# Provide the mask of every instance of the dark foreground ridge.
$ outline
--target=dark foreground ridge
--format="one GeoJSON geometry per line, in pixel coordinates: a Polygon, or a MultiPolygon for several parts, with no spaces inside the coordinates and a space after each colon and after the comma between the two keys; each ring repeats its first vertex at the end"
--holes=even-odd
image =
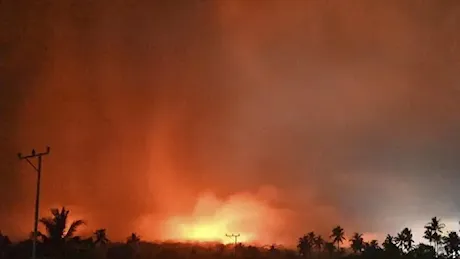
{"type": "MultiPolygon", "coordinates": [[[[85,238],[75,235],[76,230],[85,222],[79,219],[69,224],[68,218],[69,210],[63,209],[51,209],[52,216],[39,220],[46,230],[45,234],[38,233],[37,257],[42,258],[458,258],[460,253],[460,239],[456,231],[444,232],[445,225],[436,216],[426,225],[424,238],[428,244],[414,244],[412,232],[409,228],[405,228],[399,233],[394,236],[388,235],[383,243],[379,244],[378,240],[364,241],[362,234],[354,233],[349,240],[350,247],[344,247],[345,233],[342,227],[336,226],[332,231],[329,237],[325,238],[312,232],[300,237],[298,241],[297,250],[285,248],[277,245],[257,246],[239,243],[226,245],[218,243],[187,243],[169,242],[155,243],[142,241],[137,234],[133,233],[127,238],[125,243],[109,241],[105,228],[96,230],[92,237],[85,238]]],[[[12,243],[8,237],[0,232],[0,258],[30,258],[34,235],[33,231],[28,239],[17,243],[12,243]]]]}

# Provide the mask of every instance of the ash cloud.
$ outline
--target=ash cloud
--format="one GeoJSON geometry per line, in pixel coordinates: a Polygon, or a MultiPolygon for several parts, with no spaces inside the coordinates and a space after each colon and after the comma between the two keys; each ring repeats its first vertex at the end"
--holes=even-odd
{"type": "Polygon", "coordinates": [[[0,195],[11,199],[0,205],[0,226],[4,232],[20,235],[32,228],[34,174],[28,167],[17,161],[15,153],[51,145],[52,153],[44,163],[42,214],[53,204],[75,205],[77,215],[89,215],[91,227],[106,227],[112,236],[120,240],[136,228],[136,221],[146,215],[182,213],[193,210],[197,194],[209,189],[222,198],[271,184],[280,191],[278,206],[296,211],[297,219],[292,222],[293,238],[312,228],[323,232],[340,222],[347,229],[373,233],[400,228],[402,218],[437,215],[450,217],[459,211],[454,184],[458,179],[460,89],[458,85],[460,6],[456,1],[375,1],[291,1],[244,1],[48,1],[1,1],[0,6],[2,96],[0,108],[2,149],[0,195]]]}

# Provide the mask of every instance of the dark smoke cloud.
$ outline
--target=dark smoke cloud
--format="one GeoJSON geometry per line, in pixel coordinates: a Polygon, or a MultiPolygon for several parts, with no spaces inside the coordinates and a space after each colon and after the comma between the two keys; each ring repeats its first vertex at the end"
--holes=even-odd
{"type": "Polygon", "coordinates": [[[255,190],[264,185],[275,185],[280,192],[280,204],[298,212],[291,236],[313,227],[323,230],[339,222],[349,229],[377,233],[402,227],[401,218],[430,217],[434,214],[451,217],[460,210],[455,184],[459,181],[460,128],[459,47],[460,5],[454,1],[291,1],[62,1],[0,1],[1,69],[0,137],[2,141],[0,194],[8,201],[0,204],[0,228],[14,235],[31,231],[34,176],[30,169],[15,158],[16,152],[50,145],[53,151],[44,164],[42,215],[51,205],[71,205],[78,216],[89,219],[92,227],[107,227],[118,240],[136,228],[136,221],[145,214],[186,211],[192,208],[194,195],[208,189],[223,197],[240,191],[255,190]]]}

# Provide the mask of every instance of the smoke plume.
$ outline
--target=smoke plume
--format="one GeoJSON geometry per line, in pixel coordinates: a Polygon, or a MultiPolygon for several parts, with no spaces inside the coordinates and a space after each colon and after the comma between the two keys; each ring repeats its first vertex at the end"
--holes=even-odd
{"type": "Polygon", "coordinates": [[[0,195],[4,200],[0,205],[0,230],[14,237],[23,237],[32,230],[35,175],[31,167],[17,159],[16,154],[51,145],[51,154],[44,159],[40,216],[46,215],[52,205],[67,205],[75,216],[87,220],[87,229],[106,228],[110,238],[121,241],[133,231],[148,239],[173,239],[184,232],[193,237],[193,226],[200,222],[219,223],[230,220],[247,222],[240,226],[224,225],[223,231],[246,233],[264,243],[286,243],[311,230],[328,235],[332,226],[340,224],[349,232],[358,231],[372,235],[401,230],[408,220],[422,221],[436,215],[451,219],[460,209],[457,197],[460,145],[460,89],[458,84],[460,7],[457,1],[225,1],[0,1],[0,89],[0,138],[3,144],[0,153],[0,195]],[[180,232],[180,223],[190,225],[180,232]]]}

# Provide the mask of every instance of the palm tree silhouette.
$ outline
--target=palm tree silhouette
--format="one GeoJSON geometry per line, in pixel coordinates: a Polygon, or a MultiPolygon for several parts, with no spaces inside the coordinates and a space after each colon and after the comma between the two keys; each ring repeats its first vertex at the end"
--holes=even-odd
{"type": "Polygon", "coordinates": [[[63,207],[60,209],[51,209],[52,217],[40,218],[40,223],[44,225],[46,232],[45,234],[40,233],[38,234],[49,250],[52,251],[48,252],[54,256],[65,257],[67,249],[71,249],[68,246],[69,242],[74,244],[79,242],[78,237],[74,236],[79,226],[84,224],[84,220],[78,220],[74,221],[68,225],[68,219],[69,211],[63,207]]]}
{"type": "Polygon", "coordinates": [[[407,228],[406,227],[403,231],[403,232],[405,239],[405,249],[408,251],[412,249],[414,241],[413,239],[413,235],[411,229],[407,228]]]}
{"type": "Polygon", "coordinates": [[[449,232],[447,236],[443,237],[444,248],[446,252],[448,257],[453,258],[458,258],[460,250],[460,238],[457,232],[453,231],[451,232],[449,232]]]}
{"type": "Polygon", "coordinates": [[[314,232],[309,232],[307,235],[308,244],[311,246],[309,246],[310,248],[310,252],[309,252],[311,255],[311,250],[312,252],[315,245],[315,241],[316,235],[314,232]]]}
{"type": "Polygon", "coordinates": [[[424,238],[428,240],[430,242],[430,246],[433,242],[435,250],[437,256],[438,253],[439,245],[442,239],[442,229],[446,228],[445,227],[445,224],[441,223],[440,219],[436,217],[433,217],[430,222],[426,225],[425,226],[425,233],[424,238]]]}
{"type": "Polygon", "coordinates": [[[364,248],[364,244],[363,235],[358,233],[354,233],[352,237],[349,241],[351,242],[351,248],[354,252],[355,254],[359,252],[361,253],[362,252],[364,248]]]}
{"type": "Polygon", "coordinates": [[[398,247],[395,243],[395,239],[392,235],[388,234],[385,238],[385,239],[382,244],[383,248],[386,252],[387,251],[393,250],[398,248],[398,247]]]}
{"type": "Polygon", "coordinates": [[[426,225],[425,228],[423,239],[424,238],[429,241],[429,244],[432,245],[434,240],[433,233],[426,225]]]}
{"type": "Polygon", "coordinates": [[[64,242],[68,241],[73,238],[76,231],[77,231],[78,227],[84,224],[84,220],[77,220],[73,221],[67,229],[68,221],[69,210],[66,210],[65,207],[62,207],[61,210],[57,209],[51,209],[52,217],[42,218],[41,217],[40,222],[44,225],[46,230],[46,234],[40,234],[44,242],[49,242],[58,244],[64,242]]]}
{"type": "Polygon", "coordinates": [[[384,250],[387,258],[395,258],[399,257],[400,253],[400,251],[398,247],[395,243],[395,238],[392,236],[388,234],[382,244],[384,250]]]}
{"type": "Polygon", "coordinates": [[[389,234],[388,233],[383,243],[382,242],[382,246],[384,246],[385,250],[388,246],[388,248],[392,246],[392,245],[396,245],[394,243],[394,237],[389,234]]]}
{"type": "Polygon", "coordinates": [[[407,253],[412,249],[414,240],[413,241],[413,236],[411,231],[409,228],[405,228],[396,236],[395,241],[395,242],[399,249],[400,248],[402,252],[406,252],[407,253]]]}
{"type": "Polygon", "coordinates": [[[323,247],[325,242],[321,235],[318,235],[314,240],[314,246],[317,251],[318,255],[321,253],[323,247]]]}
{"type": "Polygon", "coordinates": [[[395,244],[401,252],[404,252],[404,244],[405,238],[403,233],[401,232],[402,233],[398,233],[394,239],[395,244]]]}
{"type": "Polygon", "coordinates": [[[307,234],[304,236],[299,238],[297,247],[299,251],[299,255],[303,256],[304,257],[308,257],[310,254],[312,248],[312,244],[307,234]]]}
{"type": "Polygon", "coordinates": [[[105,245],[109,243],[110,242],[107,237],[106,230],[107,229],[99,229],[94,232],[95,240],[95,242],[93,242],[97,245],[105,245]]]}
{"type": "Polygon", "coordinates": [[[342,227],[338,226],[336,226],[332,231],[332,233],[330,237],[331,238],[333,239],[333,243],[336,243],[337,245],[337,252],[340,252],[340,243],[342,243],[345,238],[344,235],[344,231],[342,227]]]}

